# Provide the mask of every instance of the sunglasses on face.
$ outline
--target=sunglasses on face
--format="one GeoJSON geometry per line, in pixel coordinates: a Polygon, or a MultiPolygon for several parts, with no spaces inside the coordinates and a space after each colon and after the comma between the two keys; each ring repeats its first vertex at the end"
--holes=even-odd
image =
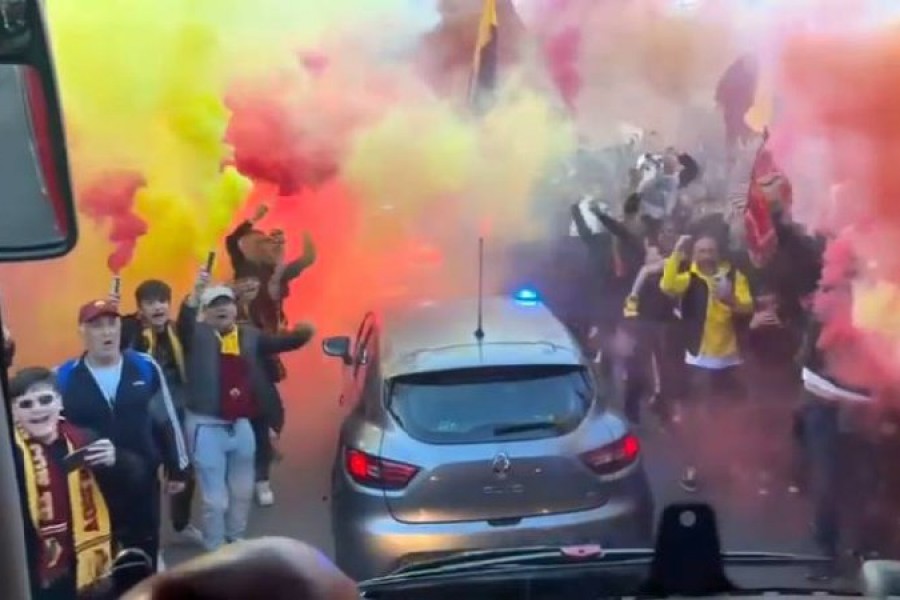
{"type": "Polygon", "coordinates": [[[17,407],[21,409],[28,410],[35,408],[37,406],[48,406],[58,399],[58,395],[50,392],[40,394],[31,396],[23,396],[17,399],[16,402],[17,407]]]}

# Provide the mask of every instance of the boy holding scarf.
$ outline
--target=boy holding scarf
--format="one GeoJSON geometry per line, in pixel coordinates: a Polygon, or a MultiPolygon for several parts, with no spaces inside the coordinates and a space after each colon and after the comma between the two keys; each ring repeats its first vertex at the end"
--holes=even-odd
{"type": "Polygon", "coordinates": [[[109,439],[94,440],[91,434],[68,423],[61,418],[62,400],[51,371],[40,366],[20,370],[10,381],[11,412],[15,426],[15,462],[22,498],[27,553],[31,583],[31,597],[35,600],[69,600],[76,597],[76,593],[106,574],[112,562],[112,534],[110,517],[106,502],[97,481],[97,477],[128,477],[122,468],[127,462],[118,460],[114,446],[109,439]]]}
{"type": "MultiPolygon", "coordinates": [[[[121,348],[145,353],[152,356],[164,374],[179,420],[184,424],[184,397],[186,390],[184,334],[171,317],[171,305],[172,291],[169,285],[159,280],[146,280],[135,289],[135,299],[138,309],[136,313],[122,317],[121,348]]],[[[200,532],[190,524],[192,502],[195,486],[194,478],[188,475],[183,492],[171,495],[170,510],[173,529],[184,538],[197,543],[201,541],[200,532]]]]}

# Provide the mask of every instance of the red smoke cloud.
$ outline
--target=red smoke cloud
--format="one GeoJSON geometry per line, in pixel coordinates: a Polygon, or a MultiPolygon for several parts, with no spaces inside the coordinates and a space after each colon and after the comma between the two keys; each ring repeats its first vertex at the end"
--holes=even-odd
{"type": "Polygon", "coordinates": [[[575,27],[569,26],[560,31],[549,36],[544,43],[544,51],[551,77],[556,85],[567,107],[573,111],[583,83],[578,67],[578,60],[580,53],[582,40],[580,31],[575,27]]]}
{"type": "MultiPolygon", "coordinates": [[[[891,315],[860,315],[861,302],[873,296],[875,283],[900,286],[900,261],[894,258],[900,237],[900,170],[896,166],[900,140],[900,116],[894,102],[900,91],[900,41],[891,30],[861,34],[814,35],[795,38],[787,46],[782,60],[780,118],[789,124],[791,143],[779,151],[793,155],[792,167],[808,178],[819,178],[822,190],[844,190],[830,197],[797,199],[814,204],[830,216],[826,228],[838,234],[828,248],[817,310],[825,321],[821,345],[828,350],[834,367],[852,382],[882,389],[896,385],[898,332],[870,325],[891,315]],[[852,301],[848,289],[852,280],[857,283],[852,301]],[[859,318],[865,319],[870,326],[862,330],[859,318]],[[859,304],[854,314],[851,302],[859,304]]],[[[884,304],[873,303],[876,311],[884,310],[884,304]]]]}
{"type": "Polygon", "coordinates": [[[122,171],[108,173],[86,188],[80,195],[80,209],[87,216],[101,225],[109,225],[108,237],[114,248],[107,261],[108,268],[116,275],[132,260],[137,240],[147,232],[147,224],[133,211],[135,195],[145,184],[144,178],[137,173],[122,171]]]}
{"type": "Polygon", "coordinates": [[[308,120],[316,119],[316,112],[304,112],[309,108],[292,104],[290,93],[293,82],[273,81],[264,87],[237,86],[229,96],[228,104],[232,114],[226,139],[234,148],[234,164],[241,173],[257,181],[270,183],[277,186],[281,195],[291,195],[305,188],[323,183],[335,175],[338,167],[336,151],[329,138],[317,140],[303,130],[308,120]]]}
{"type": "Polygon", "coordinates": [[[581,57],[583,39],[576,12],[580,8],[570,0],[550,0],[538,6],[535,21],[535,34],[538,38],[550,76],[566,105],[571,111],[575,110],[576,102],[583,86],[583,79],[579,64],[581,57]]]}

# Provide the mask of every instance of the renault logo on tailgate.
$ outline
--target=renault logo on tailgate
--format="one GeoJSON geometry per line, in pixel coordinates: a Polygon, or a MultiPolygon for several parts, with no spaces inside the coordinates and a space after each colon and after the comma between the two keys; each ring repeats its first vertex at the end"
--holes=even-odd
{"type": "Polygon", "coordinates": [[[508,456],[504,453],[499,453],[493,460],[492,467],[495,474],[501,477],[507,475],[511,468],[511,462],[508,456]]]}

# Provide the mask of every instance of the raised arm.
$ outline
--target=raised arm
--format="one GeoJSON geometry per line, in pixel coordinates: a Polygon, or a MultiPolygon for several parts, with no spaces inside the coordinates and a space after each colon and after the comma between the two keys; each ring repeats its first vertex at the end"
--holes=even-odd
{"type": "Polygon", "coordinates": [[[622,223],[601,210],[598,205],[592,203],[590,210],[607,230],[623,244],[634,251],[641,253],[644,251],[643,241],[639,237],[635,235],[622,223]]]}
{"type": "Polygon", "coordinates": [[[589,246],[594,246],[599,243],[600,234],[594,233],[588,225],[581,210],[581,201],[572,205],[571,210],[572,219],[580,239],[589,246]]]}
{"type": "Polygon", "coordinates": [[[311,236],[308,233],[304,233],[303,240],[303,254],[298,258],[288,263],[283,269],[282,280],[287,283],[298,277],[304,270],[313,265],[317,257],[317,251],[311,236]]]}
{"type": "Polygon", "coordinates": [[[301,323],[294,326],[293,330],[287,333],[271,334],[260,333],[258,350],[261,354],[266,355],[278,354],[295,350],[300,348],[306,344],[313,336],[315,331],[313,325],[306,323],[301,323]]]}
{"type": "Polygon", "coordinates": [[[199,272],[192,291],[190,295],[185,299],[180,308],[176,324],[177,333],[181,342],[184,347],[185,352],[189,352],[195,327],[198,320],[199,311],[200,297],[208,284],[210,275],[203,268],[199,272]]]}
{"type": "Polygon", "coordinates": [[[678,241],[675,248],[670,256],[666,258],[663,266],[662,275],[660,281],[660,290],[667,295],[674,297],[678,297],[685,293],[690,283],[690,273],[687,271],[681,271],[681,265],[684,260],[685,250],[691,239],[691,236],[682,236],[678,241]]]}
{"type": "Polygon", "coordinates": [[[749,284],[746,276],[740,271],[735,272],[735,282],[734,297],[732,309],[735,313],[742,315],[749,315],[753,313],[754,306],[749,284]]]}
{"type": "Polygon", "coordinates": [[[249,219],[240,223],[226,238],[226,249],[233,269],[236,275],[247,261],[240,247],[240,240],[254,228],[255,224],[261,220],[268,212],[268,207],[265,205],[260,205],[249,219]]]}
{"type": "Polygon", "coordinates": [[[277,265],[273,274],[268,284],[268,291],[271,298],[276,300],[281,298],[286,295],[285,290],[287,285],[302,274],[307,268],[313,265],[317,257],[317,251],[314,242],[309,234],[305,233],[303,237],[304,244],[303,253],[300,257],[287,263],[281,263],[277,265]]]}

